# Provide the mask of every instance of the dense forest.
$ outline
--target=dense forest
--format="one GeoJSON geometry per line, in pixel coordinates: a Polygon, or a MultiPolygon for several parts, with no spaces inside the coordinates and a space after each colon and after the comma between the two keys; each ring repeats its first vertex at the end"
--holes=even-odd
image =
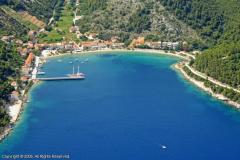
{"type": "Polygon", "coordinates": [[[202,1],[196,0],[158,0],[171,12],[180,20],[191,26],[191,27],[197,31],[202,38],[207,40],[208,46],[212,46],[218,43],[224,42],[239,41],[240,39],[240,18],[239,20],[240,12],[240,0],[200,0],[202,1]]]}
{"type": "Polygon", "coordinates": [[[15,89],[11,86],[11,82],[14,80],[12,79],[19,79],[20,74],[20,70],[23,63],[23,61],[19,54],[16,51],[16,47],[12,44],[6,44],[1,41],[0,42],[0,131],[8,124],[10,119],[7,113],[6,108],[4,108],[5,104],[9,101],[9,97],[10,93],[15,89]]]}
{"type": "Polygon", "coordinates": [[[88,15],[97,10],[102,10],[106,9],[107,4],[107,0],[82,0],[84,1],[80,1],[80,13],[83,15],[88,15]]]}
{"type": "Polygon", "coordinates": [[[210,76],[224,83],[229,84],[234,87],[239,88],[240,88],[240,42],[236,43],[228,43],[219,45],[213,48],[206,51],[202,54],[199,54],[196,59],[193,65],[198,70],[205,73],[210,76]]]}
{"type": "Polygon", "coordinates": [[[204,85],[209,88],[211,88],[211,89],[214,93],[221,94],[230,99],[238,103],[240,103],[240,93],[238,93],[233,90],[226,88],[216,85],[210,81],[209,81],[198,76],[194,74],[185,66],[184,68],[183,68],[186,73],[191,77],[192,77],[198,81],[204,82],[204,85]]]}

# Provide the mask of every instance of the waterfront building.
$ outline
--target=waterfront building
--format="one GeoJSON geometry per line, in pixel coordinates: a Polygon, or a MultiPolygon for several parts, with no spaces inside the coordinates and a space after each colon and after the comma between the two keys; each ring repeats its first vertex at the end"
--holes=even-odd
{"type": "Polygon", "coordinates": [[[153,49],[161,49],[161,41],[157,42],[146,42],[145,45],[147,45],[149,47],[153,49]]]}
{"type": "Polygon", "coordinates": [[[18,101],[19,99],[19,93],[17,91],[13,91],[10,95],[9,99],[10,97],[10,102],[13,102],[11,103],[18,101]]]}

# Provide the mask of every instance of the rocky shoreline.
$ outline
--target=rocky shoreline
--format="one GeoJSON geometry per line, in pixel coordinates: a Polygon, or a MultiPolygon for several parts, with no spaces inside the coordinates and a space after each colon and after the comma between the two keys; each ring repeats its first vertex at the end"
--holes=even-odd
{"type": "Polygon", "coordinates": [[[213,92],[211,88],[205,86],[204,83],[205,82],[198,81],[195,79],[191,77],[183,70],[183,66],[179,63],[177,64],[175,64],[174,67],[176,69],[189,81],[191,82],[199,88],[205,91],[211,95],[212,96],[218,99],[219,100],[223,101],[227,104],[232,106],[238,109],[240,109],[240,104],[236,102],[235,102],[221,94],[217,94],[213,92]]]}

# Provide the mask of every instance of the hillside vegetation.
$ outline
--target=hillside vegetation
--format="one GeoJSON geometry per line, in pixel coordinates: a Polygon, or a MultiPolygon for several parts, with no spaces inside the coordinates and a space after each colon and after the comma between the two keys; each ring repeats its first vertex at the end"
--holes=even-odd
{"type": "Polygon", "coordinates": [[[3,35],[16,35],[18,37],[22,37],[20,36],[25,35],[27,34],[28,28],[24,25],[18,21],[7,14],[6,15],[5,11],[0,8],[0,36],[3,35]]]}
{"type": "Polygon", "coordinates": [[[93,32],[100,33],[101,37],[119,36],[123,42],[134,37],[139,36],[155,35],[155,40],[170,41],[176,41],[192,39],[198,39],[200,40],[195,31],[178,20],[174,16],[164,9],[164,8],[160,3],[155,0],[124,0],[126,1],[118,0],[81,0],[80,2],[78,14],[79,15],[83,16],[81,20],[79,20],[77,24],[78,24],[82,33],[89,32],[93,32]]]}
{"type": "Polygon", "coordinates": [[[240,85],[240,21],[240,0],[200,0],[202,1],[194,0],[160,0],[165,7],[169,10],[175,14],[177,18],[183,21],[189,25],[198,32],[201,37],[207,40],[209,46],[213,46],[217,44],[217,46],[207,50],[201,55],[197,56],[196,60],[194,64],[195,68],[220,81],[228,84],[239,89],[240,85]]]}
{"type": "Polygon", "coordinates": [[[8,45],[0,41],[0,134],[4,128],[5,126],[9,124],[10,120],[10,118],[8,114],[7,113],[7,109],[4,107],[3,106],[9,101],[9,97],[10,93],[15,89],[11,86],[11,82],[15,79],[19,80],[20,74],[20,72],[19,72],[23,63],[23,61],[19,54],[16,52],[16,48],[14,45],[10,44],[8,44],[8,45]]]}
{"type": "Polygon", "coordinates": [[[72,27],[73,23],[73,17],[74,19],[73,11],[73,7],[71,3],[69,4],[65,4],[65,5],[62,11],[61,11],[59,20],[55,22],[53,26],[47,34],[41,34],[39,37],[39,41],[40,43],[44,42],[48,42],[50,43],[55,42],[68,41],[78,41],[78,40],[75,34],[70,32],[69,29],[72,27]]]}
{"type": "Polygon", "coordinates": [[[190,26],[198,32],[201,37],[207,40],[209,46],[212,46],[218,43],[237,41],[240,41],[240,18],[239,20],[240,12],[240,0],[200,0],[202,1],[196,0],[158,0],[171,12],[180,20],[184,22],[190,26]]]}
{"type": "Polygon", "coordinates": [[[231,86],[236,88],[240,88],[240,42],[236,43],[222,44],[213,48],[208,50],[202,54],[198,55],[194,63],[194,67],[200,71],[205,73],[210,76],[224,83],[231,85],[231,86]]]}
{"type": "Polygon", "coordinates": [[[239,89],[240,85],[240,17],[240,0],[173,0],[159,0],[164,6],[180,20],[184,22],[196,30],[201,37],[206,40],[209,47],[214,47],[207,50],[200,55],[198,55],[193,65],[196,69],[220,81],[228,84],[239,89]]]}
{"type": "Polygon", "coordinates": [[[32,1],[26,0],[6,0],[0,3],[7,5],[17,11],[26,11],[30,14],[47,23],[49,20],[53,15],[56,10],[63,4],[64,0],[30,0],[32,1]]]}
{"type": "MultiPolygon", "coordinates": [[[[12,35],[23,40],[27,40],[27,35],[28,31],[32,30],[36,30],[45,26],[48,22],[51,17],[55,20],[59,18],[59,15],[62,9],[62,5],[65,0],[0,0],[0,37],[12,35]]],[[[20,72],[21,74],[21,67],[23,64],[23,57],[16,51],[17,47],[12,43],[7,44],[1,41],[0,42],[0,133],[5,130],[3,129],[10,124],[10,117],[8,114],[8,109],[5,105],[10,103],[9,98],[10,94],[15,90],[11,83],[16,81],[21,88],[20,72]]]]}
{"type": "Polygon", "coordinates": [[[35,30],[34,29],[42,28],[45,27],[45,23],[37,19],[36,17],[29,14],[25,11],[21,12],[17,12],[14,10],[6,6],[2,6],[1,8],[5,13],[6,14],[10,17],[11,17],[16,20],[20,23],[25,25],[27,28],[35,30]]]}
{"type": "Polygon", "coordinates": [[[65,0],[53,0],[49,1],[43,0],[34,0],[30,1],[26,0],[3,0],[1,1],[0,2],[0,25],[1,29],[0,32],[0,36],[7,35],[14,35],[18,37],[19,38],[23,38],[29,30],[41,28],[45,27],[46,24],[48,24],[50,18],[57,19],[60,17],[60,12],[61,12],[64,1],[65,0]]]}

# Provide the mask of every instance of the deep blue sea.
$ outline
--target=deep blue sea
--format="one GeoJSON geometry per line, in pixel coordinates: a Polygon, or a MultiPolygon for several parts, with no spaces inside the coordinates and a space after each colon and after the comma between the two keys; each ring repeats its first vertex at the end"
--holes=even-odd
{"type": "Polygon", "coordinates": [[[43,82],[32,88],[30,95],[30,102],[26,105],[23,113],[13,132],[0,145],[0,155],[19,154],[29,154],[33,155],[48,154],[70,155],[70,160],[240,160],[240,112],[213,98],[184,79],[178,72],[171,68],[171,65],[179,61],[177,58],[153,54],[122,52],[117,54],[108,52],[108,54],[93,54],[56,57],[49,59],[42,69],[48,77],[55,76],[63,76],[72,72],[72,66],[80,66],[80,71],[86,73],[86,79],[78,81],[61,81],[43,82]],[[87,62],[81,63],[87,58],[87,62]]]}

